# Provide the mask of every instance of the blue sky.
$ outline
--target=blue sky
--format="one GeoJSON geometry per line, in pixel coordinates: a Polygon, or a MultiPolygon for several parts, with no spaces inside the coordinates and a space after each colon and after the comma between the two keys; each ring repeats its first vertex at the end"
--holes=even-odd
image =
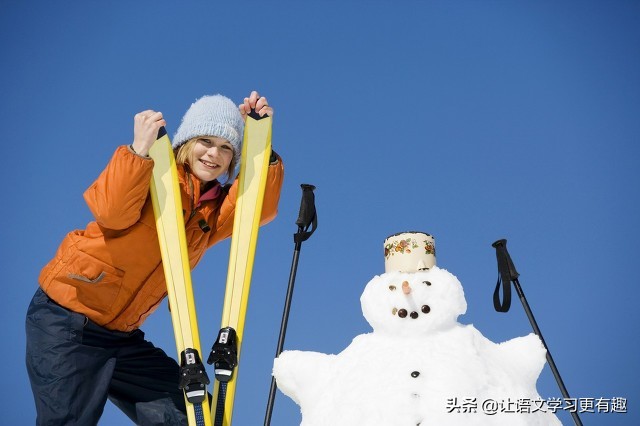
{"type": "MultiPolygon", "coordinates": [[[[640,2],[620,1],[513,1],[257,2],[44,2],[2,1],[0,17],[0,50],[3,64],[0,85],[0,121],[5,143],[5,165],[0,171],[6,206],[0,214],[1,263],[5,281],[1,316],[6,347],[0,367],[7,394],[0,403],[6,424],[33,424],[35,412],[24,366],[24,315],[42,266],[51,258],[64,234],[92,220],[81,196],[119,145],[131,143],[134,113],[150,108],[163,111],[171,136],[190,103],[204,94],[223,93],[238,102],[252,90],[260,90],[275,108],[273,145],[285,160],[286,174],[278,218],[260,233],[240,372],[234,425],[262,424],[292,253],[302,183],[315,184],[320,229],[303,245],[285,348],[337,353],[369,328],[362,315],[358,299],[368,280],[384,271],[382,243],[389,234],[416,229],[435,235],[439,264],[461,280],[469,307],[459,322],[473,325],[496,343],[529,333],[531,328],[517,299],[507,314],[494,312],[491,298],[497,275],[493,241],[506,237],[525,293],[570,393],[576,398],[628,398],[628,414],[582,414],[585,425],[640,424],[638,372],[638,280],[640,119],[640,2]]],[[[227,241],[211,249],[193,273],[202,345],[207,353],[219,327],[229,245],[227,241]]],[[[176,350],[166,303],[143,326],[149,339],[174,356],[176,350]]],[[[279,393],[272,425],[296,425],[300,420],[297,405],[279,393]]],[[[548,366],[537,384],[543,398],[561,396],[548,366]]],[[[129,424],[124,416],[108,404],[101,425],[129,424]]]]}

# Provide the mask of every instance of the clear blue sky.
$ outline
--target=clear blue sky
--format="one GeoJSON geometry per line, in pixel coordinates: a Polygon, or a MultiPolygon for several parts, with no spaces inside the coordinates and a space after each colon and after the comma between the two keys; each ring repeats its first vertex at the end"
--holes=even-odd
{"type": "MultiPolygon", "coordinates": [[[[344,349],[355,336],[369,331],[358,301],[366,282],[383,271],[382,242],[388,235],[409,229],[435,234],[439,265],[457,275],[464,287],[469,309],[458,321],[472,324],[496,343],[529,333],[531,328],[517,299],[508,314],[494,312],[491,298],[497,275],[493,241],[506,237],[526,295],[571,395],[578,398],[627,397],[629,414],[583,414],[583,421],[591,426],[640,424],[638,271],[640,152],[640,2],[618,1],[499,1],[273,2],[87,2],[3,1],[0,7],[0,118],[6,161],[0,171],[5,208],[0,211],[1,268],[4,276],[1,316],[3,351],[0,373],[6,390],[0,405],[5,424],[32,424],[36,416],[24,365],[24,315],[42,266],[52,257],[63,235],[92,219],[81,197],[118,145],[131,143],[134,113],[150,108],[164,112],[171,136],[190,103],[204,94],[223,93],[238,102],[255,88],[275,107],[273,146],[285,159],[286,175],[278,218],[260,232],[234,419],[237,426],[262,424],[291,258],[302,183],[315,184],[320,229],[302,248],[286,348],[334,353],[344,349]]],[[[207,354],[219,327],[229,244],[214,246],[194,272],[202,345],[207,354]]],[[[142,326],[151,340],[174,356],[176,350],[166,303],[142,326]]],[[[298,407],[281,393],[276,400],[273,425],[298,425],[298,407]]],[[[542,397],[561,396],[549,369],[545,368],[537,386],[542,397]]],[[[127,424],[127,419],[109,404],[101,425],[127,424]]]]}

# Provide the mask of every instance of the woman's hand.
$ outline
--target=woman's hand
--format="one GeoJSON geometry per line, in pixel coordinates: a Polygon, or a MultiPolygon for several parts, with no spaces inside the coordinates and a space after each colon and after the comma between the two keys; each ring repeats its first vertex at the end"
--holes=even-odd
{"type": "Polygon", "coordinates": [[[266,115],[273,116],[273,108],[269,106],[266,97],[260,97],[257,91],[252,91],[249,97],[244,98],[244,103],[239,105],[239,108],[242,118],[246,121],[247,114],[253,109],[262,117],[266,115]]]}
{"type": "Polygon", "coordinates": [[[134,140],[132,146],[133,150],[139,155],[144,156],[148,156],[149,150],[157,138],[158,132],[162,126],[166,126],[166,122],[163,118],[162,113],[151,110],[147,110],[139,113],[134,116],[134,140]]]}

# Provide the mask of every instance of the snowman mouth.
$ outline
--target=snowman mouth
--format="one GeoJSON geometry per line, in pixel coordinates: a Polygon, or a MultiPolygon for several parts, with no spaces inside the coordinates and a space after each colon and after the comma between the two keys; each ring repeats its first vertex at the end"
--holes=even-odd
{"type": "MultiPolygon", "coordinates": [[[[399,309],[395,308],[391,311],[393,315],[398,315],[398,317],[403,318],[403,319],[408,317],[412,319],[416,319],[421,315],[416,311],[412,311],[410,313],[407,309],[401,308],[399,309]]],[[[421,308],[421,313],[426,314],[430,313],[431,309],[429,305],[423,305],[421,308]]]]}

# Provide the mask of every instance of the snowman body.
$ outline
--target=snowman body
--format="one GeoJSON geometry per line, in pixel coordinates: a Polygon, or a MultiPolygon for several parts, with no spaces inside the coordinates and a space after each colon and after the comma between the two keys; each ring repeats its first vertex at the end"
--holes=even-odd
{"type": "Polygon", "coordinates": [[[489,415],[483,412],[482,405],[485,400],[500,401],[523,399],[540,399],[534,386],[545,361],[545,350],[538,337],[532,334],[500,344],[491,342],[472,326],[459,324],[456,318],[467,310],[461,283],[451,274],[434,266],[431,270],[413,273],[390,272],[373,278],[367,285],[361,299],[363,313],[374,332],[357,336],[347,348],[335,356],[315,352],[285,351],[274,361],[274,374],[280,389],[300,406],[303,426],[344,425],[424,426],[431,425],[560,425],[555,416],[541,411],[526,414],[506,412],[489,415]]]}

